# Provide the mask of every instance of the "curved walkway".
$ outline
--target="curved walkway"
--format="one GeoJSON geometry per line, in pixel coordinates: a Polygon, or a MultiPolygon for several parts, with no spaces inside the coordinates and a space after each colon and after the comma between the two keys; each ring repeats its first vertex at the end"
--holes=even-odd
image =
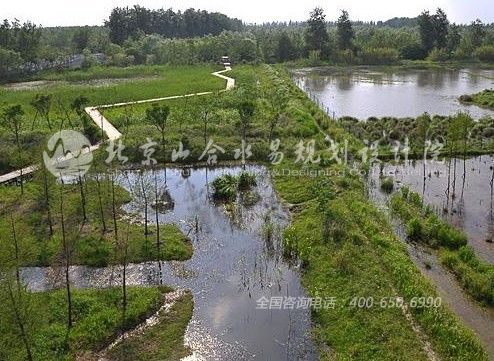
{"type": "MultiPolygon", "coordinates": [[[[129,105],[148,103],[181,98],[214,94],[211,90],[210,92],[193,93],[189,94],[164,97],[160,98],[155,98],[136,101],[103,105],[91,107],[86,107],[85,111],[94,122],[107,136],[108,140],[113,141],[119,139],[122,135],[117,128],[102,115],[99,109],[104,109],[129,105]]],[[[13,181],[20,177],[28,175],[39,169],[39,165],[32,165],[21,169],[17,170],[0,176],[0,184],[13,181]]],[[[223,73],[231,70],[231,66],[225,66],[224,70],[211,73],[213,75],[226,80],[226,86],[224,91],[232,90],[235,86],[235,79],[223,75],[223,73]]],[[[101,144],[101,142],[91,147],[91,151],[98,149],[101,144]]],[[[60,162],[66,159],[59,159],[60,162]]]]}

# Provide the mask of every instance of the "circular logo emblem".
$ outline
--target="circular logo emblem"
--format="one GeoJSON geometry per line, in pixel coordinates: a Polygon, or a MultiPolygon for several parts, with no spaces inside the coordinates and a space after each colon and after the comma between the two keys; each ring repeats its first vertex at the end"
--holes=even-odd
{"type": "Polygon", "coordinates": [[[85,136],[79,132],[71,130],[63,130],[54,134],[49,140],[47,144],[47,151],[43,151],[43,159],[47,170],[57,177],[77,177],[86,173],[90,168],[93,156],[90,150],[91,144],[85,136]]]}

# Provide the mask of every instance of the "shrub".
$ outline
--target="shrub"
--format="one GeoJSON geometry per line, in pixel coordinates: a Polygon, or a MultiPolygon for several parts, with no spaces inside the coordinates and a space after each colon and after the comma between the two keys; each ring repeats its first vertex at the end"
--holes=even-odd
{"type": "Polygon", "coordinates": [[[385,178],[381,178],[381,184],[380,186],[382,191],[383,191],[386,193],[390,193],[393,191],[394,187],[394,182],[392,177],[383,177],[385,178]]]}
{"type": "Polygon", "coordinates": [[[419,219],[417,218],[413,218],[408,222],[406,230],[407,236],[412,240],[418,241],[423,239],[424,233],[423,226],[419,219]]]}
{"type": "Polygon", "coordinates": [[[494,137],[494,128],[492,127],[488,127],[483,130],[482,135],[487,138],[491,138],[494,137]]]}
{"type": "Polygon", "coordinates": [[[225,174],[215,179],[212,183],[213,191],[213,195],[216,200],[227,201],[235,201],[238,187],[238,182],[237,177],[230,174],[225,174]]]}
{"type": "Polygon", "coordinates": [[[485,45],[487,46],[482,46],[476,49],[474,53],[475,57],[479,59],[480,61],[489,62],[494,62],[494,46],[492,45],[485,45]]]}
{"type": "Polygon", "coordinates": [[[238,179],[238,188],[241,190],[247,190],[256,185],[256,179],[255,174],[250,173],[245,171],[243,171],[239,174],[238,179]]]}
{"type": "Polygon", "coordinates": [[[448,54],[447,50],[443,49],[434,48],[429,54],[427,58],[431,61],[443,62],[449,59],[449,52],[448,54]]]}
{"type": "Polygon", "coordinates": [[[401,49],[401,55],[404,59],[417,60],[422,60],[426,58],[427,54],[427,53],[420,44],[416,43],[417,44],[411,44],[407,45],[401,49]]]}
{"type": "Polygon", "coordinates": [[[467,239],[466,235],[462,232],[451,227],[447,225],[443,224],[438,230],[437,234],[437,238],[441,245],[451,249],[457,249],[467,244],[467,239]]]}
{"type": "Polygon", "coordinates": [[[392,64],[396,63],[399,59],[400,54],[396,49],[392,48],[367,48],[362,51],[360,55],[361,57],[362,63],[372,65],[383,65],[392,64]]]}
{"type": "Polygon", "coordinates": [[[346,49],[348,50],[340,50],[335,53],[335,59],[337,63],[350,64],[350,65],[356,63],[356,58],[352,50],[346,49]]]}

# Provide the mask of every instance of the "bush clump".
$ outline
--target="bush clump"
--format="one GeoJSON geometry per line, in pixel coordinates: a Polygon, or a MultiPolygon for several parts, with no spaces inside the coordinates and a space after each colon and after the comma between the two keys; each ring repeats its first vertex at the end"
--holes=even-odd
{"type": "Polygon", "coordinates": [[[396,63],[398,61],[400,56],[399,51],[393,48],[369,48],[362,50],[360,55],[362,63],[369,65],[388,65],[396,63]]]}
{"type": "Polygon", "coordinates": [[[212,183],[213,191],[213,195],[216,200],[221,201],[228,202],[232,202],[236,200],[238,191],[242,191],[242,192],[250,190],[254,186],[256,185],[256,175],[245,171],[242,171],[239,175],[225,174],[215,179],[212,183]]]}
{"type": "Polygon", "coordinates": [[[381,184],[380,186],[382,191],[383,191],[386,193],[391,193],[394,189],[394,182],[392,177],[383,177],[385,178],[381,178],[381,184]]]}
{"type": "Polygon", "coordinates": [[[243,171],[239,174],[238,179],[238,186],[240,190],[247,190],[254,186],[256,186],[256,175],[245,171],[243,171]]]}
{"type": "Polygon", "coordinates": [[[214,198],[218,200],[227,201],[235,201],[238,187],[238,178],[230,174],[226,174],[217,178],[212,182],[213,192],[214,198]]]}
{"type": "Polygon", "coordinates": [[[490,45],[485,45],[487,46],[482,46],[476,49],[474,53],[474,56],[481,61],[488,62],[493,62],[494,60],[494,46],[490,45]]]}

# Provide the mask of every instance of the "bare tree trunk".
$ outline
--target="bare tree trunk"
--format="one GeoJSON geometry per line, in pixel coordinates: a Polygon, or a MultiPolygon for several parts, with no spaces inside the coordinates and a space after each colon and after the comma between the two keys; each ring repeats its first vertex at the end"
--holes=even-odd
{"type": "MultiPolygon", "coordinates": [[[[26,349],[27,357],[28,361],[33,361],[33,358],[31,348],[25,327],[25,322],[22,318],[20,308],[22,307],[20,303],[21,295],[19,292],[18,297],[19,303],[16,303],[15,299],[14,292],[11,286],[10,281],[7,281],[9,297],[11,301],[13,310],[17,325],[19,328],[22,340],[26,349]]],[[[18,283],[18,287],[20,287],[19,285],[18,283]]]]}
{"type": "Polygon", "coordinates": [[[63,191],[63,186],[64,184],[62,179],[62,183],[60,189],[60,207],[61,217],[62,239],[63,248],[65,267],[65,273],[66,289],[68,305],[68,320],[67,325],[69,331],[72,327],[72,301],[71,294],[69,269],[70,265],[70,258],[69,249],[66,237],[65,223],[64,214],[63,191]]]}
{"type": "Polygon", "coordinates": [[[147,191],[144,186],[144,181],[142,173],[140,175],[141,184],[141,188],[143,196],[144,202],[144,206],[145,224],[145,228],[146,244],[148,240],[149,231],[148,230],[148,200],[146,192],[147,191]]]}
{"type": "Polygon", "coordinates": [[[107,229],[106,224],[104,213],[102,198],[101,191],[101,187],[98,174],[96,174],[97,191],[98,197],[99,207],[102,225],[103,229],[103,233],[106,233],[107,229]]]}
{"type": "Polygon", "coordinates": [[[83,223],[84,225],[87,220],[86,205],[86,199],[83,184],[82,178],[80,174],[79,174],[78,178],[79,188],[80,188],[81,204],[83,219],[83,223]]]}
{"type": "Polygon", "coordinates": [[[112,195],[112,214],[114,226],[114,233],[116,245],[118,245],[118,230],[116,212],[116,207],[115,188],[115,181],[113,172],[111,177],[112,195]]]}
{"type": "Polygon", "coordinates": [[[453,188],[452,199],[455,199],[456,197],[456,181],[457,163],[456,153],[455,151],[455,156],[453,166],[453,188]]]}
{"type": "Polygon", "coordinates": [[[43,180],[44,186],[45,206],[47,211],[48,221],[50,236],[53,236],[53,224],[51,212],[49,196],[48,183],[48,179],[47,175],[46,168],[47,167],[43,166],[43,180]]]}
{"type": "Polygon", "coordinates": [[[114,235],[115,243],[116,247],[122,251],[122,263],[123,267],[122,274],[122,325],[124,324],[126,316],[127,306],[127,300],[126,277],[127,255],[127,248],[129,233],[129,225],[127,225],[126,240],[122,242],[119,241],[118,227],[117,222],[116,204],[115,181],[114,174],[112,173],[111,183],[112,189],[112,215],[114,226],[114,235]]]}
{"type": "Polygon", "coordinates": [[[160,237],[160,227],[159,223],[158,202],[159,202],[158,195],[158,186],[156,170],[154,168],[153,171],[154,175],[155,191],[155,213],[156,233],[156,238],[157,254],[158,260],[159,262],[161,257],[160,242],[161,244],[160,237]]]}
{"type": "Polygon", "coordinates": [[[15,259],[15,267],[16,279],[19,296],[20,298],[21,292],[21,288],[20,290],[21,284],[20,270],[19,261],[19,250],[18,243],[13,215],[11,212],[10,217],[11,219],[12,235],[14,243],[15,259]]]}

